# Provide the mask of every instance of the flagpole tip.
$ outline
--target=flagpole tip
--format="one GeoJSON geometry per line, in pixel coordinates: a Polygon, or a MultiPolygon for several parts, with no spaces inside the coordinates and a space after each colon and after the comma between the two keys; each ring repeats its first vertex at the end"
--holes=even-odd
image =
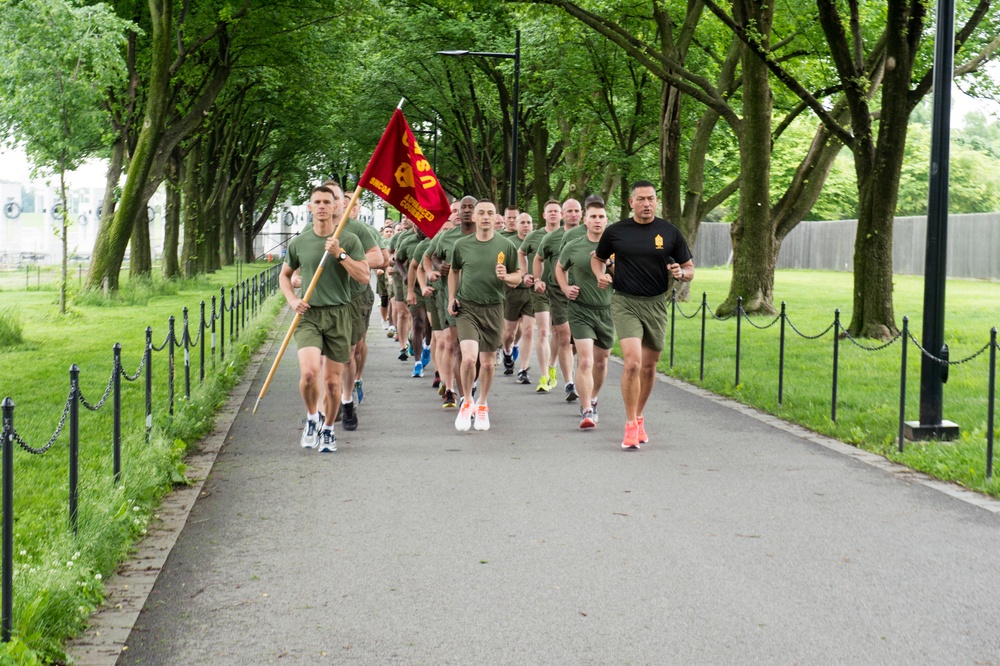
{"type": "Polygon", "coordinates": [[[405,101],[405,97],[403,98],[401,98],[401,99],[396,108],[400,111],[405,101]]]}

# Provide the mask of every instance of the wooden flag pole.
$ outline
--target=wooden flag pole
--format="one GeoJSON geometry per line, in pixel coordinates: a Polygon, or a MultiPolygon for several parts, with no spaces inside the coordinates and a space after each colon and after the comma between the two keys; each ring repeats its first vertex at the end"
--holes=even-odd
{"type": "MultiPolygon", "coordinates": [[[[257,408],[267,391],[282,357],[301,318],[301,314],[297,312],[288,330],[254,406],[252,414],[256,414],[257,408]]],[[[359,184],[353,194],[333,235],[334,239],[338,238],[350,214],[360,195],[362,188],[359,184]]],[[[313,292],[323,271],[325,262],[330,253],[324,252],[316,271],[302,299],[307,304],[313,292]]]]}

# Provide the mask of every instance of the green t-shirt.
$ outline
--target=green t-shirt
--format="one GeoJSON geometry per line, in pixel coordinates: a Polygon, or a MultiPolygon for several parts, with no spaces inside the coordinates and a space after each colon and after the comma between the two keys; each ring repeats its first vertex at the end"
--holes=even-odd
{"type": "MultiPolygon", "coordinates": [[[[364,223],[359,220],[349,218],[345,224],[341,236],[345,233],[352,233],[358,237],[362,245],[363,252],[367,252],[374,247],[379,247],[379,242],[380,236],[371,226],[364,223]]],[[[352,279],[352,296],[356,296],[363,291],[371,289],[370,285],[363,284],[352,279]]]]}
{"type": "Polygon", "coordinates": [[[521,243],[519,250],[525,253],[527,259],[526,266],[527,274],[533,274],[533,261],[541,242],[547,233],[544,227],[529,232],[521,243]]]}
{"type": "Polygon", "coordinates": [[[560,254],[562,249],[566,247],[567,244],[587,235],[587,230],[585,224],[580,224],[564,232],[559,249],[560,254]]]}
{"type": "Polygon", "coordinates": [[[517,238],[518,234],[517,230],[511,231],[504,230],[499,232],[499,235],[507,239],[516,244],[520,244],[520,240],[517,238]]]}
{"type": "MultiPolygon", "coordinates": [[[[310,305],[319,307],[347,304],[356,293],[355,288],[358,283],[350,278],[346,270],[335,257],[328,257],[316,287],[309,300],[310,305]]],[[[303,286],[309,285],[323,256],[327,239],[332,236],[318,236],[312,228],[292,239],[289,244],[285,262],[292,270],[300,269],[303,286]]],[[[339,238],[342,249],[355,261],[365,261],[365,255],[361,241],[355,234],[343,230],[339,238]]]]}
{"type": "Polygon", "coordinates": [[[508,240],[496,234],[489,241],[479,241],[474,234],[459,239],[452,250],[451,268],[461,270],[460,281],[457,294],[459,302],[466,301],[482,305],[493,305],[503,303],[505,292],[505,283],[496,276],[496,264],[503,263],[509,273],[518,270],[517,247],[508,240]]]}
{"type": "Polygon", "coordinates": [[[449,264],[453,264],[453,252],[455,244],[458,240],[466,236],[474,237],[474,232],[469,234],[464,234],[459,226],[447,231],[443,234],[436,236],[437,240],[434,251],[440,260],[449,264]]]}
{"type": "Polygon", "coordinates": [[[545,235],[543,239],[540,241],[537,253],[543,260],[543,265],[542,280],[556,288],[555,282],[554,269],[555,263],[558,259],[562,241],[566,230],[561,227],[545,235]]]}
{"type": "Polygon", "coordinates": [[[591,255],[596,250],[598,243],[592,242],[585,236],[566,244],[558,258],[559,263],[567,273],[567,281],[570,286],[577,286],[581,289],[575,301],[569,302],[591,307],[610,307],[613,288],[600,289],[591,266],[591,255]]]}

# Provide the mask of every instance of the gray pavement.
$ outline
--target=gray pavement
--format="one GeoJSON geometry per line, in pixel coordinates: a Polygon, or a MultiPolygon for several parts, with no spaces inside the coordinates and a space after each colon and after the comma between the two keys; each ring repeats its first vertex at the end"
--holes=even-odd
{"type": "Polygon", "coordinates": [[[393,344],[375,324],[369,335],[371,349],[358,431],[338,431],[339,452],[325,455],[298,447],[302,411],[294,347],[290,348],[256,417],[250,413],[274,354],[260,367],[189,518],[138,617],[119,664],[779,664],[986,664],[999,662],[1000,517],[992,500],[970,503],[883,462],[796,430],[668,380],[657,384],[646,413],[652,442],[636,453],[619,449],[623,419],[618,383],[621,365],[613,364],[600,406],[601,422],[594,431],[578,431],[577,406],[498,374],[491,400],[492,430],[459,434],[453,427],[455,410],[443,410],[429,379],[411,379],[412,363],[398,362],[393,344]]]}

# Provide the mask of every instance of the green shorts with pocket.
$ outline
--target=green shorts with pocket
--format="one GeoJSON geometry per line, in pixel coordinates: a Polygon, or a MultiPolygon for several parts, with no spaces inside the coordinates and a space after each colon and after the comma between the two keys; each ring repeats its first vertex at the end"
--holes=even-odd
{"type": "Polygon", "coordinates": [[[504,307],[504,320],[511,322],[516,322],[523,316],[534,317],[534,312],[532,301],[532,290],[525,288],[515,288],[507,291],[505,296],[504,307]]]}
{"type": "Polygon", "coordinates": [[[406,299],[406,285],[398,273],[393,276],[393,299],[405,303],[406,299]]]}
{"type": "Polygon", "coordinates": [[[551,315],[550,321],[552,326],[564,324],[568,322],[568,300],[557,284],[553,284],[554,288],[549,295],[549,307],[551,315]]]}
{"type": "Polygon", "coordinates": [[[607,350],[613,346],[615,338],[615,328],[610,307],[593,307],[570,301],[568,305],[568,321],[573,340],[586,339],[593,339],[596,347],[607,350]]]}
{"type": "Polygon", "coordinates": [[[666,294],[649,297],[637,296],[615,291],[612,296],[611,310],[615,329],[619,340],[627,338],[640,338],[643,346],[656,351],[662,351],[665,346],[666,330],[668,314],[666,294]]]}
{"type": "Polygon", "coordinates": [[[352,325],[352,314],[350,304],[333,306],[318,306],[309,308],[301,317],[294,333],[295,343],[299,349],[310,347],[319,348],[323,356],[340,363],[348,363],[350,356],[352,325]]]}
{"type": "Polygon", "coordinates": [[[426,301],[425,305],[428,317],[430,321],[432,331],[437,331],[442,330],[441,325],[441,319],[440,300],[436,289],[435,291],[426,301]]]}
{"type": "Polygon", "coordinates": [[[349,338],[351,347],[355,345],[367,334],[367,326],[371,311],[371,307],[369,303],[371,291],[367,289],[354,296],[348,305],[350,310],[351,322],[351,332],[349,338]]]}
{"type": "Polygon", "coordinates": [[[500,347],[502,339],[503,315],[503,304],[487,305],[482,305],[465,301],[460,303],[460,309],[457,319],[457,329],[459,342],[466,340],[477,340],[480,352],[493,352],[500,347]]]}
{"type": "Polygon", "coordinates": [[[548,285],[546,285],[546,292],[542,293],[538,293],[532,289],[531,292],[532,308],[534,313],[545,312],[549,312],[550,308],[549,303],[548,285]]]}

